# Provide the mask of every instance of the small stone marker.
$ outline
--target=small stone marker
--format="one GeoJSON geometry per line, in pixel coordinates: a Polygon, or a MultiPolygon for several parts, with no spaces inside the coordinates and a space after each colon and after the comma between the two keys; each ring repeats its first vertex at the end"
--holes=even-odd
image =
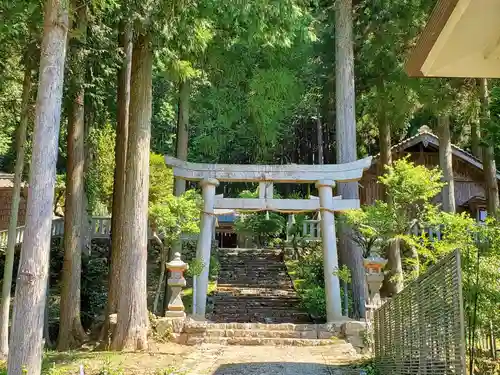
{"type": "Polygon", "coordinates": [[[185,308],[182,301],[181,294],[182,288],[186,286],[186,281],[184,277],[184,271],[188,269],[189,265],[182,261],[180,257],[180,253],[175,253],[173,260],[166,264],[167,270],[170,271],[171,277],[167,281],[169,287],[171,291],[171,295],[170,299],[165,316],[168,317],[183,318],[186,316],[185,312],[185,308]]]}

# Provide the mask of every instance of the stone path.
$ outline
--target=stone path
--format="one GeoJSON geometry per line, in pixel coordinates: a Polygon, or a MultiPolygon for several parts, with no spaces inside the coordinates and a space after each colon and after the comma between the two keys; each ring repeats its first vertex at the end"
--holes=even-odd
{"type": "Polygon", "coordinates": [[[180,374],[185,375],[355,375],[359,375],[361,370],[352,368],[345,363],[345,357],[337,355],[328,347],[284,347],[262,346],[222,346],[205,344],[193,348],[193,352],[185,357],[180,368],[180,374]]]}

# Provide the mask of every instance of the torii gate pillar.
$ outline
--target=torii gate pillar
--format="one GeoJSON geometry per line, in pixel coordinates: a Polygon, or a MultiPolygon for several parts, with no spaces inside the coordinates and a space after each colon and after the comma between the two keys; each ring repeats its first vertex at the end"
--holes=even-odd
{"type": "Polygon", "coordinates": [[[192,312],[198,317],[205,317],[206,309],[206,298],[208,290],[209,272],[210,257],[215,218],[214,215],[214,208],[216,187],[219,185],[219,181],[215,179],[205,179],[200,182],[202,188],[203,204],[203,212],[201,218],[200,233],[197,245],[197,259],[200,259],[204,265],[202,273],[196,278],[196,311],[192,312]]]}
{"type": "MultiPolygon", "coordinates": [[[[340,287],[339,277],[337,273],[338,269],[338,260],[335,229],[335,220],[333,212],[325,209],[321,214],[321,228],[322,238],[324,275],[326,300],[327,321],[332,322],[338,320],[342,317],[340,287]]],[[[331,180],[322,180],[315,183],[319,193],[320,206],[325,208],[332,207],[333,203],[333,187],[336,183],[331,180]]]]}

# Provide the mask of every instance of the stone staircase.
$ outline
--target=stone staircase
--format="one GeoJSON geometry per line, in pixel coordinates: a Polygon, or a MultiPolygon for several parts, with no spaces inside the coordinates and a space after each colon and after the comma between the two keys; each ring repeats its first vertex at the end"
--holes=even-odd
{"type": "Polygon", "coordinates": [[[190,318],[179,320],[164,318],[159,320],[156,329],[161,334],[168,332],[172,339],[178,343],[190,345],[208,344],[221,345],[264,346],[328,346],[328,353],[339,357],[354,359],[363,349],[360,333],[365,327],[359,322],[350,322],[346,320],[324,324],[312,324],[309,315],[300,309],[300,303],[286,269],[281,251],[273,250],[263,250],[219,249],[220,268],[217,289],[213,297],[213,312],[207,316],[208,320],[199,321],[190,318]]]}
{"type": "Polygon", "coordinates": [[[219,249],[220,270],[217,289],[213,298],[213,311],[210,317],[211,321],[219,323],[289,323],[298,324],[311,322],[309,315],[300,308],[300,303],[286,269],[281,251],[277,250],[235,249],[219,249]]]}

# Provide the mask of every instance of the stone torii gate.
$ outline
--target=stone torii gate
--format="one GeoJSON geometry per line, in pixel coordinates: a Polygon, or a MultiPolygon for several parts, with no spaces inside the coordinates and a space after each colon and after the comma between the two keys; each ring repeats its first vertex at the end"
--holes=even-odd
{"type": "Polygon", "coordinates": [[[339,196],[333,197],[333,188],[336,182],[348,182],[357,181],[362,177],[363,171],[371,166],[371,157],[344,164],[300,165],[254,165],[208,164],[193,163],[180,160],[173,157],[165,156],[166,164],[173,168],[173,176],[187,180],[198,181],[202,188],[203,210],[197,247],[197,256],[204,264],[203,273],[196,278],[196,310],[192,314],[201,318],[205,317],[209,275],[209,265],[211,246],[215,220],[214,209],[226,209],[289,212],[321,211],[321,232],[324,261],[324,268],[327,320],[331,322],[340,319],[342,315],[339,279],[335,272],[338,268],[334,212],[358,208],[360,204],[358,199],[343,199],[339,196]],[[319,199],[273,199],[273,183],[315,183],[319,193],[319,199]],[[229,182],[259,182],[259,198],[227,198],[216,196],[215,191],[220,181],[229,182]]]}

